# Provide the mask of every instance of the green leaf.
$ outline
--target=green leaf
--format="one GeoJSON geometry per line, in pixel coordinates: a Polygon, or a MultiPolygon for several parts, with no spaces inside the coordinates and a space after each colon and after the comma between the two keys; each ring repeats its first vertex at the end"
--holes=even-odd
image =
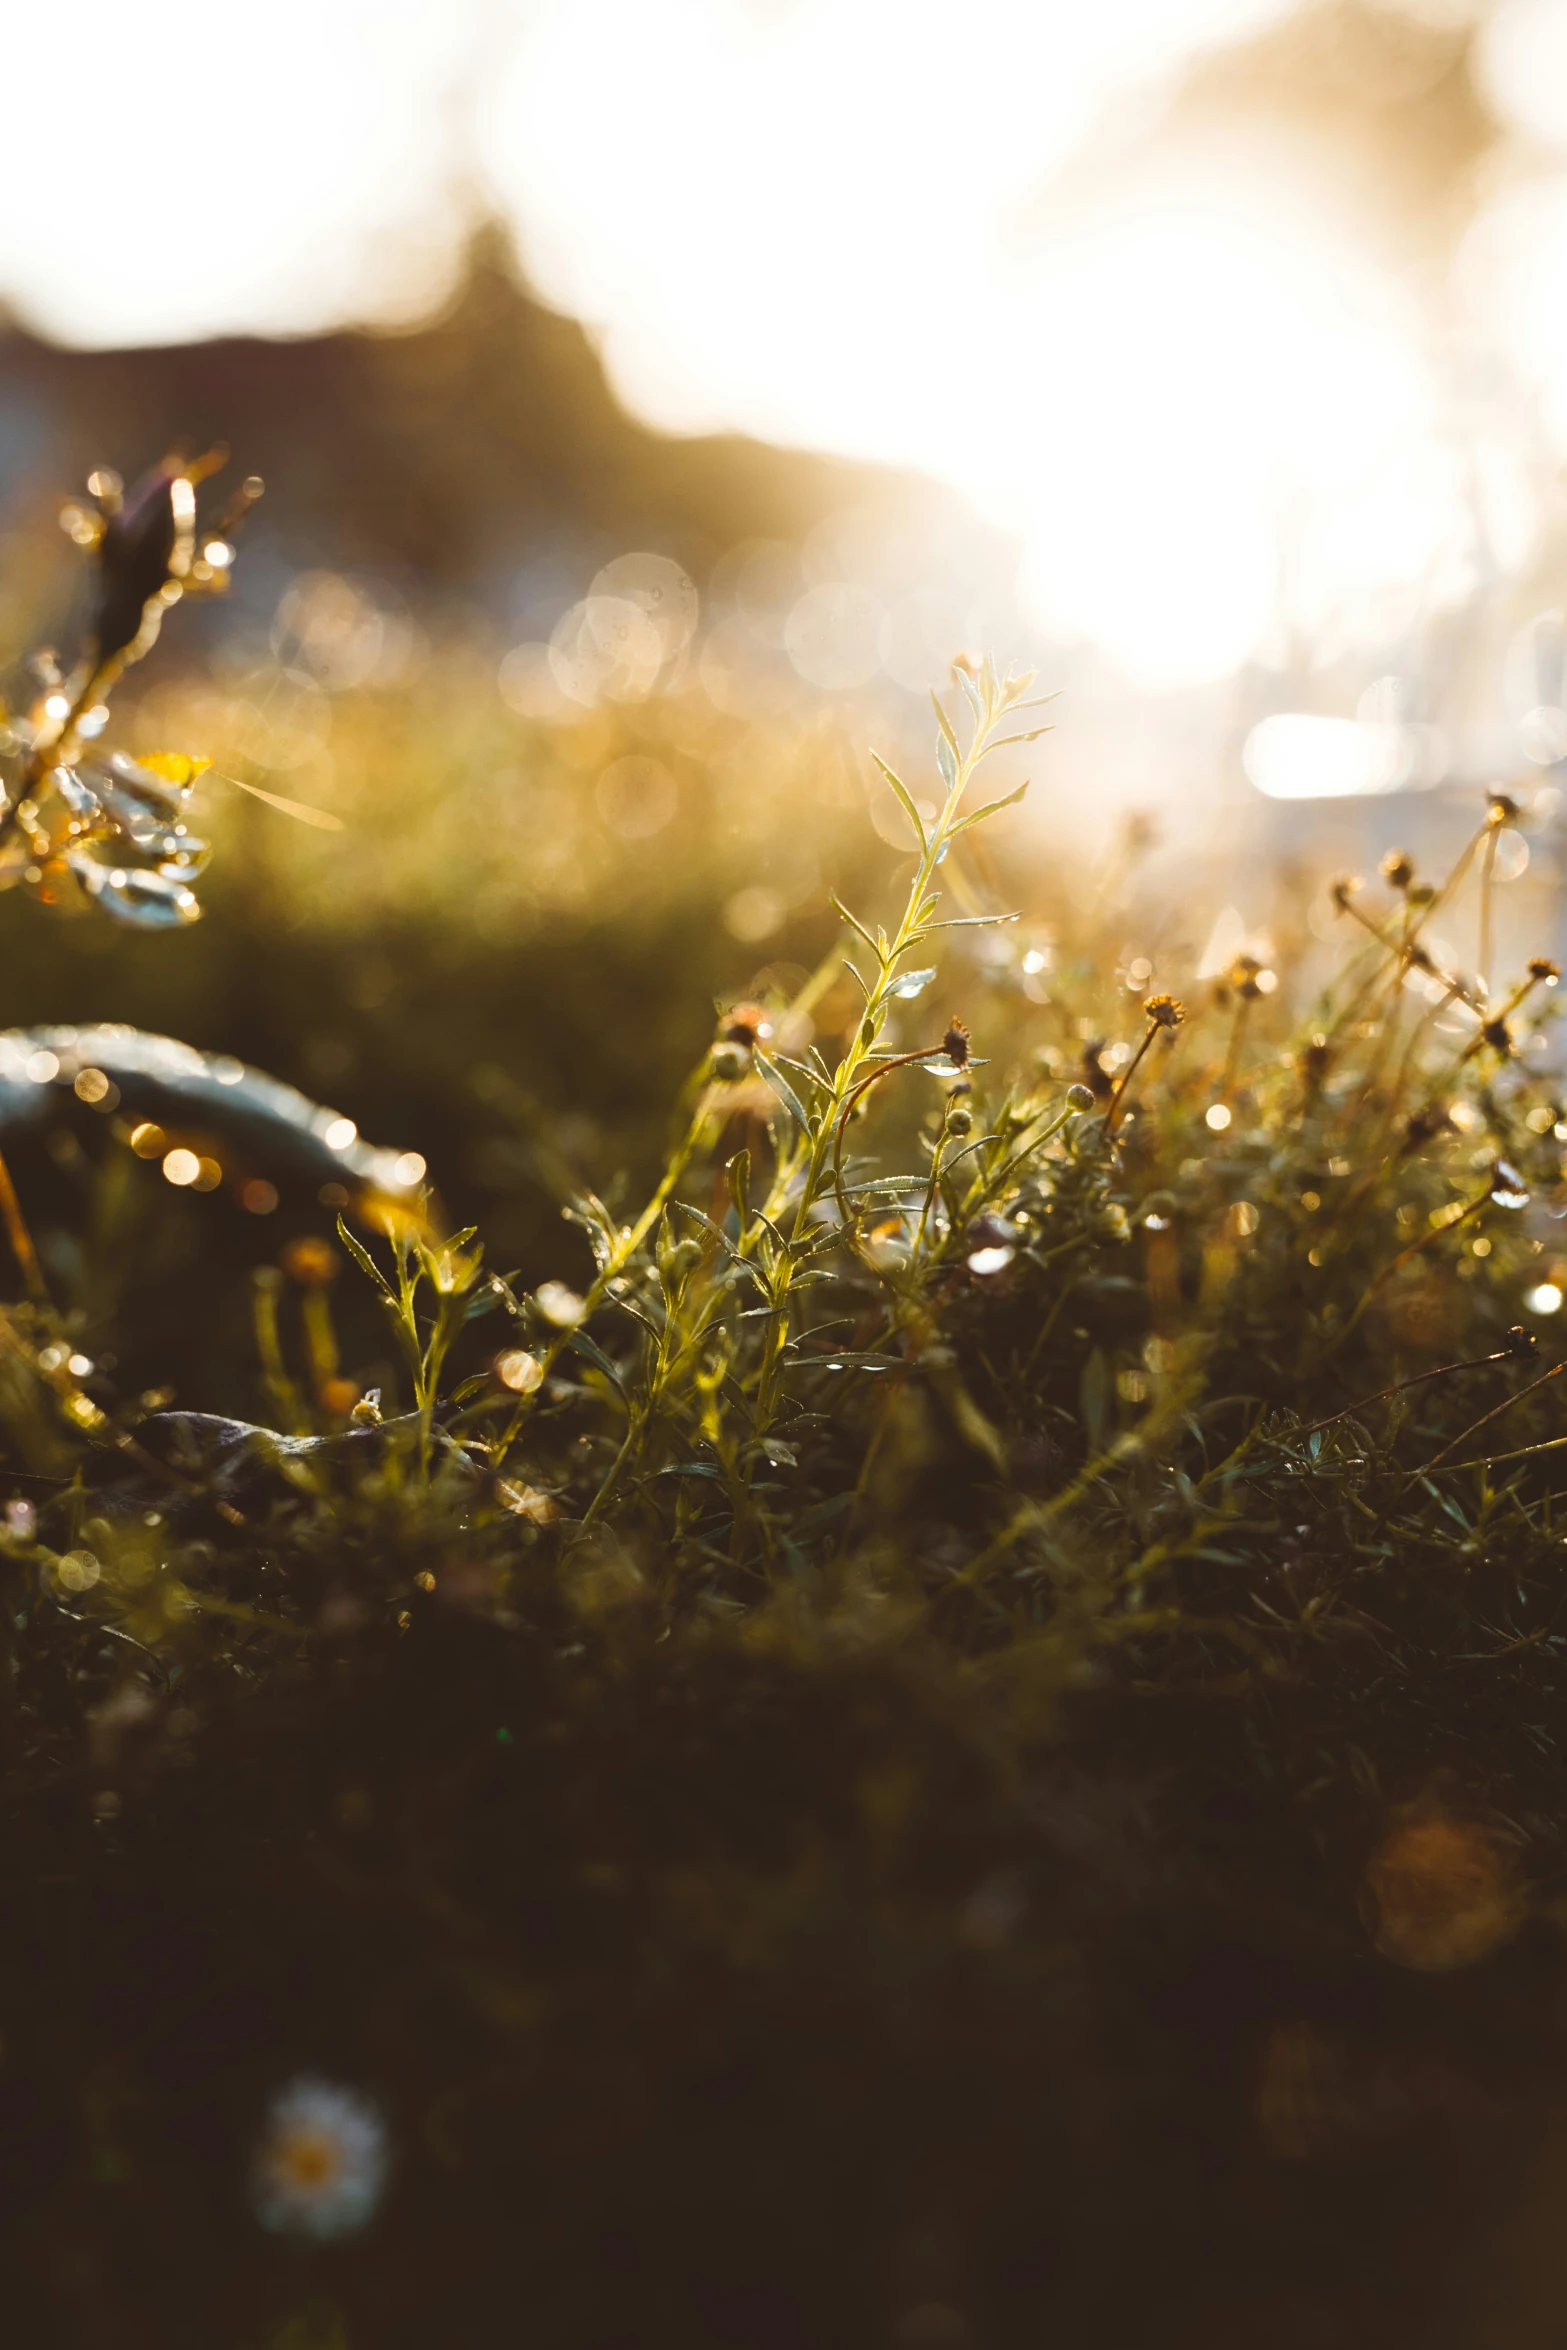
{"type": "Polygon", "coordinates": [[[662,1340],[664,1331],[641,1306],[624,1297],[610,1299],[608,1303],[640,1324],[657,1342],[662,1340]]]}
{"type": "Polygon", "coordinates": [[[749,1221],[749,1201],[750,1155],[748,1149],[741,1149],[732,1156],[727,1165],[726,1172],[731,1199],[738,1221],[739,1229],[743,1235],[749,1221]]]}
{"type": "Polygon", "coordinates": [[[958,927],[979,927],[1002,926],[1022,920],[1020,910],[1009,913],[972,917],[958,917],[930,923],[927,927],[934,930],[945,930],[958,927]]]}
{"type": "Polygon", "coordinates": [[[926,852],[928,840],[923,820],[909,791],[888,763],[873,751],[871,757],[894,793],[913,830],[921,853],[926,852]]]}
{"type": "Polygon", "coordinates": [[[1026,779],[1015,790],[983,805],[961,818],[952,828],[953,836],[957,835],[985,821],[1000,811],[1021,802],[1030,786],[1026,779]]]}
{"type": "Polygon", "coordinates": [[[804,1358],[801,1367],[814,1370],[834,1371],[846,1369],[859,1369],[878,1372],[904,1367],[903,1358],[887,1356],[868,1351],[852,1350],[835,1350],[824,1356],[812,1356],[804,1358]]]}
{"type": "Polygon", "coordinates": [[[790,1072],[809,1086],[831,1091],[831,1077],[824,1067],[820,1070],[780,1053],[774,1056],[778,1066],[790,1072]]]}
{"type": "Polygon", "coordinates": [[[582,1356],[607,1376],[618,1392],[624,1393],[623,1378],[617,1367],[592,1338],[579,1329],[572,1332],[567,1342],[568,1347],[582,1356]]]}
{"type": "Polygon", "coordinates": [[[854,1499],[853,1491],[845,1491],[820,1502],[804,1513],[795,1524],[796,1536],[804,1537],[826,1525],[850,1507],[854,1499]]]}
{"type": "Polygon", "coordinates": [[[939,772],[950,793],[956,788],[959,772],[959,762],[950,734],[950,729],[944,729],[936,744],[936,759],[939,772]]]}
{"type": "Polygon", "coordinates": [[[881,951],[878,947],[876,938],[871,933],[834,894],[831,898],[831,904],[840,917],[849,924],[871,950],[881,960],[881,951]]]}
{"type": "Polygon", "coordinates": [[[752,1055],[775,1092],[796,1120],[804,1133],[809,1134],[811,1130],[810,1122],[797,1096],[777,1064],[758,1047],[754,1047],[752,1055]]]}
{"type": "Polygon", "coordinates": [[[341,1214],[337,1220],[337,1228],[343,1244],[360,1268],[376,1286],[384,1298],[395,1307],[396,1296],[389,1283],[365,1248],[349,1230],[341,1214]]]}
{"type": "Polygon", "coordinates": [[[742,1258],[728,1237],[712,1219],[692,1203],[676,1198],[670,1204],[672,1209],[685,1215],[700,1225],[717,1243],[730,1262],[732,1268],[759,1282],[760,1278],[755,1268],[742,1258]]]}
{"type": "MultiPolygon", "coordinates": [[[[958,748],[958,739],[952,730],[952,722],[941,705],[941,697],[932,685],[929,704],[936,714],[936,724],[941,728],[941,739],[952,754],[952,764],[954,774],[963,755],[958,748]]],[[[941,756],[939,749],[935,755],[939,764],[941,756]]]]}
{"type": "Polygon", "coordinates": [[[1080,1381],[1080,1412],[1091,1450],[1096,1453],[1102,1450],[1110,1429],[1112,1385],[1108,1361],[1103,1349],[1096,1346],[1088,1357],[1080,1381]]]}
{"type": "Polygon", "coordinates": [[[1031,730],[998,738],[986,747],[990,750],[996,750],[1010,745],[1031,743],[1054,731],[1053,725],[1044,725],[1031,730]]]}

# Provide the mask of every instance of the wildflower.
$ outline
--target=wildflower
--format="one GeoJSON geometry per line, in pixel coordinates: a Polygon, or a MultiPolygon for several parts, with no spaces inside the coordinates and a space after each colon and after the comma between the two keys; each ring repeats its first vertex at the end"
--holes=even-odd
{"type": "Polygon", "coordinates": [[[1389,851],[1382,861],[1380,871],[1390,887],[1400,892],[1407,891],[1414,878],[1414,867],[1412,859],[1406,851],[1399,849],[1389,851]]]}
{"type": "Polygon", "coordinates": [[[1146,999],[1142,1008],[1149,1024],[1136,1051],[1131,1057],[1115,1088],[1106,1114],[1104,1130],[1106,1141],[1113,1135],[1131,1083],[1154,1038],[1160,1031],[1173,1032],[1185,1019],[1184,1007],[1168,994],[1157,994],[1146,999]]]}
{"type": "Polygon", "coordinates": [[[273,2102],[255,2157],[251,2197],[259,2220],[270,2231],[327,2240],[357,2231],[371,2219],[383,2192],[388,2164],[387,2135],[381,2115],[371,2101],[347,2087],[303,2075],[289,2084],[273,2102]]]}

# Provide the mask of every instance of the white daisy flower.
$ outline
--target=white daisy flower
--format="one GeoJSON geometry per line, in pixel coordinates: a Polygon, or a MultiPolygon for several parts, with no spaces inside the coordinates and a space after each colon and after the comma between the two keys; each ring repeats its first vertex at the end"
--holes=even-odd
{"type": "Polygon", "coordinates": [[[303,2075],[290,2083],[273,2101],[255,2157],[251,2194],[259,2221],[274,2232],[328,2239],[354,2232],[368,2223],[381,2197],[388,2167],[387,2131],[374,2103],[350,2088],[303,2075]]]}

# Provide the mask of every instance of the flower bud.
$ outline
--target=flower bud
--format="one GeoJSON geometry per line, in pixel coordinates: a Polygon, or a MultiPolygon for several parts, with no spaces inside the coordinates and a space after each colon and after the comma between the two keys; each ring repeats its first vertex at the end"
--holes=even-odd
{"type": "Polygon", "coordinates": [[[133,488],[122,507],[106,520],[98,549],[100,588],[93,629],[97,659],[100,665],[131,646],[141,631],[147,602],[161,591],[170,577],[177,536],[174,497],[175,475],[160,467],[133,488]]]}

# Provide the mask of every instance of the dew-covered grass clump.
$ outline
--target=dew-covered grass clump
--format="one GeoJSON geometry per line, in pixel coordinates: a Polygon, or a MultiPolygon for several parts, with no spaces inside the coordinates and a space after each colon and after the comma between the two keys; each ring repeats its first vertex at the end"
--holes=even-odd
{"type": "MultiPolygon", "coordinates": [[[[70,974],[185,948],[202,860],[203,744],[116,750],[112,690],[178,597],[227,580],[238,511],[197,521],[201,467],[172,460],[127,497],[104,475],[71,527],[98,570],[80,656],[34,666],[7,714],[0,874],[40,901],[17,925],[59,1001],[0,1038],[0,1194],[10,1270],[0,1325],[0,2275],[18,2342],[98,2350],[851,2345],[1542,2343],[1556,2339],[1564,2018],[1562,1827],[1564,1116],[1549,959],[1499,963],[1498,869],[1526,813],[1498,789],[1450,871],[1337,880],[1329,957],[1283,894],[1275,931],[1205,958],[1116,862],[1051,874],[987,851],[1020,796],[1000,755],[1045,733],[1035,681],[964,662],[934,708],[928,773],[876,767],[901,848],[822,830],[844,878],[797,964],[775,958],[714,989],[712,910],[745,876],[688,860],[672,927],[625,909],[464,960],[460,891],[399,945],[424,980],[395,1035],[419,1151],[249,1064],[195,990],[190,1042],[106,1018],[70,974]],[[641,1079],[692,1037],[656,1155],[641,1079]],[[476,1159],[508,1169],[492,1230],[458,1221],[476,1159]],[[472,1129],[414,1116],[461,1097],[472,1129]]],[[[241,838],[209,936],[270,886],[241,838]]],[[[452,849],[485,889],[483,832],[452,849]]]]}

